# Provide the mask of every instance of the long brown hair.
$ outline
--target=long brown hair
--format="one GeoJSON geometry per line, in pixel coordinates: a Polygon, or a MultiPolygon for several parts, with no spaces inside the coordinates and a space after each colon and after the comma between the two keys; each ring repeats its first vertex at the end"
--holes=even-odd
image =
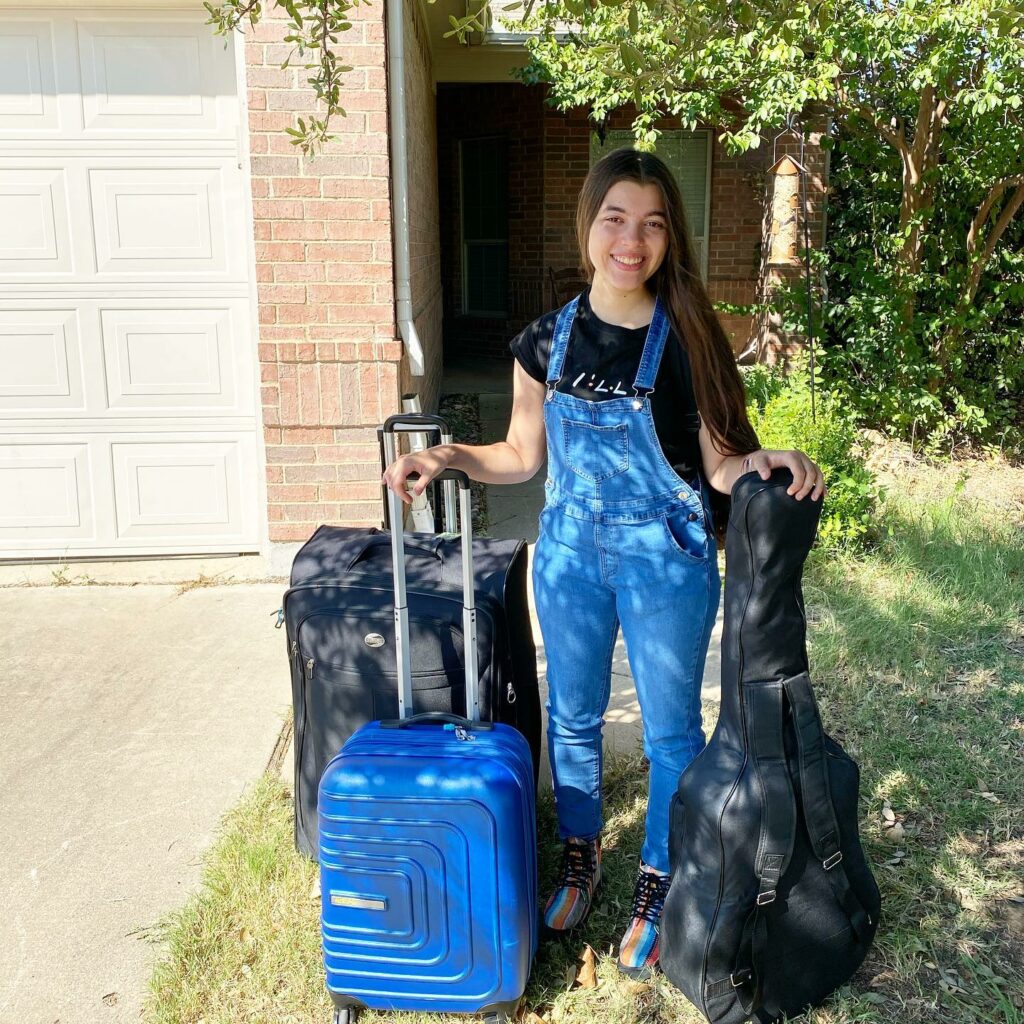
{"type": "Polygon", "coordinates": [[[668,247],[661,265],[648,282],[648,287],[663,300],[676,334],[690,360],[696,402],[716,449],[724,455],[745,454],[760,447],[747,415],[743,385],[732,350],[700,276],[680,191],[668,167],[655,155],[630,149],[619,149],[602,158],[589,171],[579,197],[576,216],[576,230],[581,260],[589,282],[593,280],[594,268],[588,253],[588,235],[609,189],[620,181],[657,185],[662,193],[667,217],[668,247]]]}

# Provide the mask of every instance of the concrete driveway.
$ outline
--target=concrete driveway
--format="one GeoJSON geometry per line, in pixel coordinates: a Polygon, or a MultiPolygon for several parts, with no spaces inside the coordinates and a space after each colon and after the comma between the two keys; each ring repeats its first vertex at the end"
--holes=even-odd
{"type": "Polygon", "coordinates": [[[172,585],[21,587],[0,590],[0,785],[3,795],[3,842],[0,846],[0,1020],[6,1024],[92,1024],[137,1021],[155,956],[154,924],[185,901],[200,879],[202,853],[212,841],[218,821],[267,766],[291,701],[284,639],[270,615],[280,602],[282,583],[260,583],[195,589],[182,594],[172,585]]]}

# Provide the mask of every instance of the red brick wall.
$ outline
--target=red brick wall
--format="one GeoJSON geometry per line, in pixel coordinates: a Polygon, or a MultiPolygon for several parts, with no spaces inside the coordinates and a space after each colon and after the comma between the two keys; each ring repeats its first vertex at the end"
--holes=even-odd
{"type": "Polygon", "coordinates": [[[315,107],[302,70],[279,68],[291,48],[282,42],[285,24],[268,12],[258,27],[249,33],[246,48],[252,186],[256,243],[263,411],[271,541],[302,541],[321,523],[374,523],[379,521],[379,473],[375,426],[398,407],[398,383],[401,343],[395,339],[383,4],[354,7],[352,28],[344,37],[344,55],[355,69],[345,76],[345,117],[331,124],[339,139],[313,160],[304,158],[282,130],[315,107]]]}
{"type": "MultiPolygon", "coordinates": [[[[545,192],[548,198],[545,206],[544,221],[545,259],[548,265],[556,270],[576,268],[581,264],[575,230],[575,215],[578,196],[589,169],[590,134],[594,125],[588,121],[586,109],[577,109],[563,113],[546,106],[544,122],[545,156],[545,192]]],[[[549,288],[545,296],[546,308],[551,305],[551,296],[549,288]]]]}
{"type": "MultiPolygon", "coordinates": [[[[749,304],[755,302],[762,233],[766,161],[764,147],[731,157],[713,133],[713,143],[709,230],[708,291],[713,302],[749,304]]],[[[751,316],[719,312],[719,318],[736,352],[742,351],[749,343],[755,324],[751,316]]]]}

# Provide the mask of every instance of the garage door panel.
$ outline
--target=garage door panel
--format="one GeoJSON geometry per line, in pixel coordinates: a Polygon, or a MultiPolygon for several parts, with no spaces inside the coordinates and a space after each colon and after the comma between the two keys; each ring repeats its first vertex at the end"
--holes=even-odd
{"type": "Polygon", "coordinates": [[[84,443],[70,444],[62,438],[51,443],[33,443],[0,445],[0,543],[16,547],[37,543],[39,538],[59,537],[64,541],[93,539],[95,534],[92,495],[92,473],[88,445],[84,443]]]}
{"type": "Polygon", "coordinates": [[[60,123],[55,80],[55,61],[53,39],[53,23],[49,21],[16,21],[0,25],[0,130],[34,132],[56,129],[60,123]]]}
{"type": "Polygon", "coordinates": [[[216,61],[213,49],[214,36],[208,27],[195,19],[159,18],[111,18],[78,20],[79,51],[85,133],[122,132],[153,134],[172,132],[224,134],[230,126],[218,123],[218,95],[225,90],[223,59],[216,61]]]}
{"type": "Polygon", "coordinates": [[[140,415],[189,410],[198,413],[252,415],[254,408],[252,388],[237,380],[237,367],[247,365],[244,350],[249,341],[239,330],[240,318],[230,306],[204,308],[106,309],[101,311],[107,395],[110,409],[140,415]]]}
{"type": "Polygon", "coordinates": [[[0,416],[21,416],[27,413],[58,416],[85,412],[81,342],[77,311],[73,309],[57,310],[0,310],[0,416]]]}
{"type": "Polygon", "coordinates": [[[224,241],[226,225],[221,167],[207,167],[92,169],[89,174],[92,199],[94,244],[98,276],[124,274],[158,276],[164,280],[182,275],[228,276],[239,271],[237,254],[230,262],[224,241]]]}
{"type": "Polygon", "coordinates": [[[20,168],[2,167],[0,172],[0,274],[21,277],[36,277],[41,274],[68,274],[72,269],[72,264],[65,169],[58,167],[20,168]]]}
{"type": "Polygon", "coordinates": [[[163,439],[147,442],[115,442],[111,444],[118,540],[178,541],[187,537],[207,543],[243,536],[242,526],[253,504],[252,481],[244,481],[241,469],[247,462],[249,439],[198,440],[190,439],[163,439]]]}
{"type": "Polygon", "coordinates": [[[199,3],[189,10],[117,8],[69,2],[58,8],[0,9],[0,558],[173,554],[255,550],[262,536],[256,354],[249,265],[251,213],[238,151],[239,108],[233,51],[211,32],[199,3]]]}

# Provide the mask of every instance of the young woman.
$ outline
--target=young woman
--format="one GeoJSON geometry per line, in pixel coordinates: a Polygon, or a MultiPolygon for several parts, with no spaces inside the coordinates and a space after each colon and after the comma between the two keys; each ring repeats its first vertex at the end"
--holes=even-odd
{"type": "Polygon", "coordinates": [[[826,491],[820,469],[799,451],[761,451],[746,414],[742,382],[732,352],[699,275],[678,189],[664,162],[649,154],[620,149],[593,166],[579,196],[576,224],[580,255],[591,285],[579,298],[533,323],[512,342],[515,361],[513,410],[506,441],[486,446],[442,445],[394,461],[383,481],[407,502],[406,476],[417,471],[416,494],[444,468],[456,468],[485,483],[517,483],[532,478],[547,457],[546,497],[533,564],[534,595],[548,662],[548,745],[563,854],[560,877],[545,907],[545,926],[556,933],[577,926],[587,915],[601,876],[602,723],[609,700],[613,648],[621,625],[642,714],[644,750],[650,764],[646,830],[630,919],[620,945],[618,967],[634,978],[648,974],[658,959],[658,923],[668,886],[668,807],[680,774],[705,745],[699,697],[704,661],[721,594],[709,488],[728,495],[740,474],[755,470],[766,480],[774,467],[792,470],[791,495],[818,500],[826,491]]]}

